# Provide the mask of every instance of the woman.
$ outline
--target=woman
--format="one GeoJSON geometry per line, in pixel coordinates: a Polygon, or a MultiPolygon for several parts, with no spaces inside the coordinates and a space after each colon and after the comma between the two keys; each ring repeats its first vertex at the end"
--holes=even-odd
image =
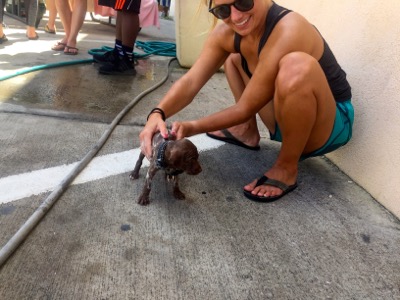
{"type": "Polygon", "coordinates": [[[209,2],[209,11],[224,22],[213,29],[198,59],[191,69],[178,81],[174,84],[156,108],[149,113],[148,121],[140,136],[142,151],[149,157],[151,153],[151,138],[157,130],[167,137],[167,130],[163,117],[170,117],[188,105],[206,82],[223,64],[227,79],[236,103],[228,108],[198,120],[183,122],[174,122],[171,129],[178,139],[206,132],[210,137],[222,140],[254,150],[260,149],[258,145],[260,138],[255,117],[258,113],[265,126],[269,129],[272,139],[282,142],[280,152],[273,166],[258,180],[254,180],[245,186],[243,190],[246,197],[254,201],[270,202],[278,199],[297,187],[298,162],[308,157],[321,155],[330,152],[347,143],[351,137],[354,114],[351,102],[351,88],[347,81],[345,72],[341,69],[325,41],[315,27],[299,14],[281,7],[270,0],[215,0],[209,2]]]}

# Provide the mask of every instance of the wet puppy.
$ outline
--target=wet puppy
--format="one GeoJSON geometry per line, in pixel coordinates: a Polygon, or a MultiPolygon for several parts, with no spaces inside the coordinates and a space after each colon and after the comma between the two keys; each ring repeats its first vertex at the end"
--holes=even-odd
{"type": "MultiPolygon", "coordinates": [[[[149,196],[151,189],[152,180],[157,171],[161,169],[165,171],[166,179],[173,182],[173,194],[176,199],[185,199],[185,195],[180,191],[178,183],[178,175],[184,172],[190,175],[198,175],[202,170],[198,160],[199,155],[196,147],[190,140],[186,139],[176,140],[171,136],[166,140],[158,133],[154,135],[152,142],[153,153],[148,171],[146,177],[145,185],[137,202],[142,205],[148,205],[150,202],[149,196]]],[[[133,180],[138,178],[141,165],[145,155],[141,152],[137,161],[134,169],[128,177],[133,180]]]]}

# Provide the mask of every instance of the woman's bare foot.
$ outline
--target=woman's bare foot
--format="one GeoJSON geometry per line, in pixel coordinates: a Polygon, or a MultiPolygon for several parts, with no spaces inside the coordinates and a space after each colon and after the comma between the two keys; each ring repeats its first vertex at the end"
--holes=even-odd
{"type": "Polygon", "coordinates": [[[31,40],[35,40],[38,39],[38,36],[36,32],[35,27],[29,26],[28,25],[26,33],[26,37],[31,40]]]}
{"type": "MultiPolygon", "coordinates": [[[[293,167],[282,167],[276,165],[269,170],[264,175],[270,179],[278,181],[290,187],[296,184],[298,171],[297,170],[297,164],[293,167]]],[[[272,185],[264,184],[260,185],[256,187],[257,179],[256,179],[244,187],[244,190],[250,192],[254,195],[262,197],[262,196],[267,197],[273,197],[281,195],[284,191],[282,189],[272,185]]]]}
{"type": "Polygon", "coordinates": [[[207,133],[213,136],[222,138],[221,140],[228,137],[234,138],[240,142],[251,148],[258,147],[260,139],[260,135],[257,127],[253,126],[246,122],[246,123],[235,126],[228,129],[211,132],[207,133]]]}

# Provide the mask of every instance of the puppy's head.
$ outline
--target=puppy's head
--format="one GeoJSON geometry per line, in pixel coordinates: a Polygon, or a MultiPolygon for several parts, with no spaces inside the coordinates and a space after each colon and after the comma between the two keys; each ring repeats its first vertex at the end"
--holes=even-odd
{"type": "Polygon", "coordinates": [[[185,172],[190,175],[196,175],[200,173],[202,169],[198,160],[199,156],[196,146],[188,139],[180,139],[182,140],[170,141],[165,150],[165,160],[166,168],[172,170],[177,170],[185,172]]]}

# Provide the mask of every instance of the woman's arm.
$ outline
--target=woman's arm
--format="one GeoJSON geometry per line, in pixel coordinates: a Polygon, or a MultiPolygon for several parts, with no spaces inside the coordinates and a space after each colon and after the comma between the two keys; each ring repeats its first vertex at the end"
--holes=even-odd
{"type": "MultiPolygon", "coordinates": [[[[164,111],[166,118],[170,117],[181,110],[189,104],[200,90],[211,77],[223,64],[230,53],[234,51],[233,46],[233,31],[228,28],[225,24],[220,24],[214,28],[207,39],[199,57],[195,63],[187,73],[183,76],[173,85],[160,102],[157,107],[164,111]],[[227,43],[230,39],[232,43],[227,43]]],[[[168,136],[166,125],[160,113],[154,113],[149,116],[145,127],[140,134],[141,147],[146,156],[150,157],[152,152],[151,147],[151,141],[153,134],[159,131],[164,137],[168,136]]]]}
{"type": "Polygon", "coordinates": [[[176,131],[178,139],[187,136],[228,128],[242,123],[248,120],[257,114],[268,102],[272,100],[275,92],[275,82],[279,69],[279,63],[284,56],[292,52],[299,51],[308,53],[318,59],[323,51],[322,40],[313,26],[302,17],[294,12],[285,17],[278,23],[258,57],[254,50],[254,44],[250,43],[251,38],[242,37],[241,45],[242,53],[245,57],[253,74],[242,95],[236,104],[221,111],[197,120],[185,122],[175,122],[171,130],[176,131]]]}

